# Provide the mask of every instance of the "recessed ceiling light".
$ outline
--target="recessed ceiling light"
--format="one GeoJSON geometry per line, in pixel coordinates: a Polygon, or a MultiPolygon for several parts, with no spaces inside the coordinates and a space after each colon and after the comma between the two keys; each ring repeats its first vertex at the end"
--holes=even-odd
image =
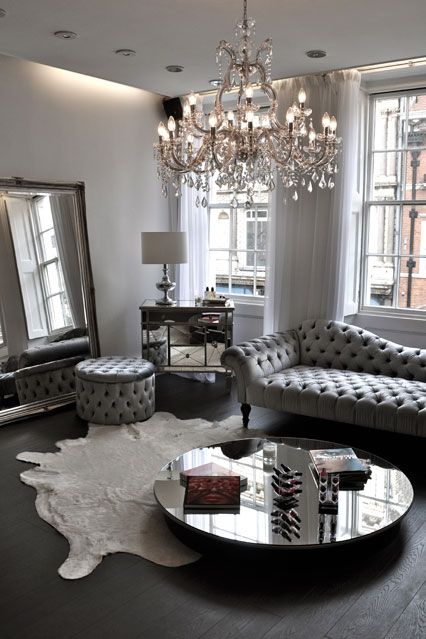
{"type": "Polygon", "coordinates": [[[55,36],[61,39],[65,39],[66,40],[71,39],[75,39],[79,36],[74,32],[65,30],[55,31],[54,34],[55,36]]]}
{"type": "Polygon", "coordinates": [[[222,83],[220,79],[216,78],[217,79],[213,79],[209,80],[209,84],[214,87],[218,87],[221,86],[222,83]]]}
{"type": "Polygon", "coordinates": [[[184,67],[179,65],[169,65],[164,68],[169,72],[174,73],[179,73],[183,71],[184,69],[184,67]]]}
{"type": "Polygon", "coordinates": [[[0,10],[0,18],[5,17],[7,12],[5,11],[7,10],[1,9],[0,10]]]}
{"type": "Polygon", "coordinates": [[[321,58],[322,58],[326,56],[326,51],[322,50],[310,50],[306,52],[306,56],[310,58],[316,58],[314,59],[321,58]]]}
{"type": "Polygon", "coordinates": [[[120,55],[126,57],[133,57],[136,55],[136,51],[131,49],[119,49],[114,52],[118,55],[120,55]]]}

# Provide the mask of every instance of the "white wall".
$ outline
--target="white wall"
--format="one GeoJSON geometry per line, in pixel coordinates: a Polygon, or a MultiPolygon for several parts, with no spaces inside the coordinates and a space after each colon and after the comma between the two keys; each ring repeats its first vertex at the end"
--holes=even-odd
{"type": "Polygon", "coordinates": [[[152,148],[162,110],[160,97],[141,90],[5,56],[0,56],[0,78],[2,89],[0,104],[0,176],[5,177],[19,176],[29,179],[49,181],[83,181],[85,185],[89,237],[96,292],[97,310],[102,354],[140,354],[140,318],[138,306],[144,298],[154,296],[159,267],[141,265],[140,244],[140,230],[168,230],[169,222],[167,203],[163,197],[157,180],[152,148]]]}

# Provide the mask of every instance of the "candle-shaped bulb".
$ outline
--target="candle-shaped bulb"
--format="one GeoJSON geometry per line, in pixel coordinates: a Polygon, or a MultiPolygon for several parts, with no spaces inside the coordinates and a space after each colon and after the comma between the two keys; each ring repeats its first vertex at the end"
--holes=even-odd
{"type": "Polygon", "coordinates": [[[253,97],[253,88],[249,83],[246,87],[245,92],[246,99],[247,99],[251,100],[253,97]]]}
{"type": "Polygon", "coordinates": [[[248,122],[252,123],[254,118],[254,112],[252,109],[248,109],[246,113],[246,118],[247,122],[248,122]]]}
{"type": "Polygon", "coordinates": [[[159,122],[161,123],[158,126],[158,135],[163,138],[165,138],[167,134],[167,131],[165,126],[163,122],[159,122]]]}
{"type": "Polygon", "coordinates": [[[330,117],[328,113],[326,112],[325,112],[322,118],[322,125],[324,128],[328,128],[330,125],[330,117]]]}
{"type": "Polygon", "coordinates": [[[313,126],[312,128],[310,128],[308,136],[310,142],[313,143],[315,141],[316,137],[316,133],[314,129],[313,130],[313,126]]]}
{"type": "Polygon", "coordinates": [[[189,117],[191,113],[191,109],[190,105],[188,101],[185,101],[183,108],[183,113],[184,117],[189,117]]]}
{"type": "Polygon", "coordinates": [[[330,119],[330,128],[331,132],[335,132],[337,128],[337,121],[334,115],[330,119]]]}
{"type": "Polygon", "coordinates": [[[301,105],[305,103],[306,101],[306,93],[304,89],[302,88],[301,88],[298,94],[298,100],[301,105]]]}
{"type": "Polygon", "coordinates": [[[173,116],[170,116],[168,120],[168,129],[170,132],[174,132],[176,128],[176,124],[175,120],[173,116]]]}
{"type": "Polygon", "coordinates": [[[234,112],[231,110],[227,112],[227,118],[230,123],[233,123],[234,121],[234,112]]]}
{"type": "Polygon", "coordinates": [[[197,98],[193,91],[191,92],[188,98],[189,105],[191,106],[195,106],[197,101],[197,98]]]}
{"type": "Polygon", "coordinates": [[[187,143],[192,145],[194,141],[194,136],[192,134],[188,134],[187,137],[187,143]]]}
{"type": "Polygon", "coordinates": [[[211,112],[209,116],[209,125],[211,128],[215,128],[217,124],[217,117],[215,113],[213,112],[211,112]]]}
{"type": "Polygon", "coordinates": [[[286,113],[286,120],[288,124],[292,124],[294,121],[295,117],[294,112],[292,107],[289,107],[286,113]]]}

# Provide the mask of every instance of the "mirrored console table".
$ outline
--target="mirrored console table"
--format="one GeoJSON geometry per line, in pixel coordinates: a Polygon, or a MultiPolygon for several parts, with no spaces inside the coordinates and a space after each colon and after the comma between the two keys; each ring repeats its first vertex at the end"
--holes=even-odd
{"type": "Polygon", "coordinates": [[[221,365],[220,358],[223,351],[233,344],[233,315],[235,308],[231,299],[226,304],[204,303],[197,304],[193,301],[178,301],[172,306],[157,306],[154,300],[145,300],[140,307],[141,315],[141,328],[142,356],[155,364],[158,371],[165,372],[225,372],[227,387],[230,387],[231,371],[221,365]]]}

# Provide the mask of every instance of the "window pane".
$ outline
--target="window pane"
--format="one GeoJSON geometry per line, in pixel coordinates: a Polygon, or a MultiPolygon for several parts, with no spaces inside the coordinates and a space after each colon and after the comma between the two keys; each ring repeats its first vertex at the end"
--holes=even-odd
{"type": "Polygon", "coordinates": [[[47,261],[55,258],[58,256],[56,244],[56,239],[53,227],[52,228],[40,234],[40,241],[43,261],[47,261]]]}
{"type": "Polygon", "coordinates": [[[231,212],[227,207],[223,209],[210,209],[210,234],[209,239],[211,248],[224,248],[228,249],[230,244],[231,212]]]}
{"type": "Polygon", "coordinates": [[[403,195],[404,199],[421,200],[426,198],[426,149],[415,149],[407,152],[404,162],[405,186],[404,185],[405,192],[403,195]]]}
{"type": "Polygon", "coordinates": [[[401,193],[402,187],[401,182],[403,157],[401,152],[382,152],[373,154],[373,167],[372,190],[371,198],[375,200],[394,200],[399,198],[401,193]]]}
{"type": "Polygon", "coordinates": [[[408,147],[422,147],[426,146],[426,94],[409,96],[408,101],[408,147]]]}
{"type": "Polygon", "coordinates": [[[215,288],[218,293],[229,293],[229,251],[210,251],[210,257],[209,272],[215,283],[215,288]]]}
{"type": "Polygon", "coordinates": [[[241,251],[235,251],[231,253],[232,292],[237,294],[250,295],[254,294],[253,278],[254,272],[253,265],[253,253],[249,253],[241,251]]]}
{"type": "Polygon", "coordinates": [[[376,100],[374,116],[374,149],[380,150],[389,149],[393,150],[401,147],[403,143],[403,117],[404,113],[405,97],[400,98],[396,98],[382,99],[376,100]]]}
{"type": "Polygon", "coordinates": [[[400,265],[399,289],[398,302],[398,308],[409,308],[426,310],[426,258],[421,259],[417,256],[401,258],[400,265]]]}
{"type": "Polygon", "coordinates": [[[63,291],[63,287],[61,275],[59,271],[59,265],[57,261],[53,263],[49,264],[44,267],[46,276],[46,286],[48,295],[52,295],[63,291]]]}
{"type": "Polygon", "coordinates": [[[368,229],[368,253],[381,253],[390,254],[398,252],[399,220],[399,206],[390,205],[392,206],[370,206],[368,229]]]}
{"type": "Polygon", "coordinates": [[[396,262],[395,258],[371,256],[367,258],[367,275],[365,304],[375,306],[392,306],[393,302],[395,285],[395,266],[396,262]]]}
{"type": "Polygon", "coordinates": [[[36,207],[38,219],[39,227],[42,232],[54,226],[51,212],[50,203],[49,197],[45,196],[36,200],[36,207]]]}
{"type": "Polygon", "coordinates": [[[417,205],[403,206],[402,211],[401,247],[401,254],[406,255],[411,254],[426,255],[426,205],[417,205]]]}
{"type": "Polygon", "coordinates": [[[62,297],[61,293],[48,299],[49,313],[51,322],[51,326],[52,330],[57,330],[66,326],[71,325],[72,322],[67,317],[67,311],[64,306],[62,297]]]}

